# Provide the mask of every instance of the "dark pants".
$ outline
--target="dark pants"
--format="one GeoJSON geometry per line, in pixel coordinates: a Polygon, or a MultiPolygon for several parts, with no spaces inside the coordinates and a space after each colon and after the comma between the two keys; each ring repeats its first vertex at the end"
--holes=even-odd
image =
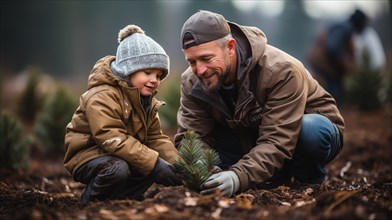
{"type": "MultiPolygon", "coordinates": [[[[324,180],[327,172],[326,171],[325,165],[335,157],[341,147],[340,134],[336,126],[327,118],[318,114],[306,114],[303,118],[302,124],[299,136],[292,159],[285,162],[283,168],[275,172],[271,180],[284,179],[292,177],[304,183],[319,183],[324,180]]],[[[239,144],[239,136],[234,133],[234,132],[223,129],[216,136],[216,149],[220,156],[222,163],[220,166],[222,169],[226,169],[231,165],[236,163],[244,155],[240,151],[242,150],[239,144]],[[229,132],[224,135],[223,132],[229,132]]]]}
{"type": "Polygon", "coordinates": [[[82,165],[75,173],[74,180],[83,183],[87,185],[81,196],[81,201],[83,205],[90,201],[97,200],[115,199],[136,198],[143,195],[144,192],[153,184],[153,180],[144,176],[136,171],[125,161],[116,157],[110,156],[104,156],[92,160],[82,165]]]}
{"type": "Polygon", "coordinates": [[[343,103],[345,98],[344,79],[341,77],[335,77],[327,76],[326,75],[325,80],[326,85],[325,85],[327,92],[329,92],[335,100],[338,107],[341,107],[343,103]]]}

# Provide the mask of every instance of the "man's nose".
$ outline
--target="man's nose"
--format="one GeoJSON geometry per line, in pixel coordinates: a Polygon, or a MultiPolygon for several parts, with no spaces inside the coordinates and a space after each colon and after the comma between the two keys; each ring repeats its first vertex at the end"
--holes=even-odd
{"type": "Polygon", "coordinates": [[[205,73],[207,69],[207,67],[203,64],[199,62],[198,64],[197,62],[196,68],[196,72],[197,76],[202,77],[205,73]]]}

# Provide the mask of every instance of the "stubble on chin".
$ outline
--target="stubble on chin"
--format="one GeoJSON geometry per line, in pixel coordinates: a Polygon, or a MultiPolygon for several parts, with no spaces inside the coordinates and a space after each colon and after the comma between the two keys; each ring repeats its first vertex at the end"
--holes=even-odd
{"type": "Polygon", "coordinates": [[[217,77],[215,81],[210,81],[212,80],[205,81],[201,78],[199,78],[203,85],[203,89],[209,92],[212,92],[218,90],[221,86],[223,84],[222,77],[219,76],[219,74],[215,73],[214,77],[217,77]]]}
{"type": "Polygon", "coordinates": [[[216,90],[220,87],[221,83],[221,81],[219,80],[213,82],[207,81],[207,82],[202,80],[203,79],[199,79],[202,81],[203,87],[203,89],[209,92],[212,92],[216,90]]]}

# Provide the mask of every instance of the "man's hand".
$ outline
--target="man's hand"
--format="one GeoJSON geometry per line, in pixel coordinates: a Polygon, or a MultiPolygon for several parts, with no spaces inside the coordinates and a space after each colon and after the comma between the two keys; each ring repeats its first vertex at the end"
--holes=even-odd
{"type": "Polygon", "coordinates": [[[232,171],[225,171],[223,172],[217,173],[210,176],[205,183],[201,185],[201,190],[202,188],[201,194],[204,195],[211,194],[218,190],[220,190],[222,196],[230,197],[239,190],[240,186],[240,184],[238,176],[232,171]]]}
{"type": "Polygon", "coordinates": [[[158,158],[158,159],[151,174],[152,178],[153,178],[155,183],[164,185],[165,186],[174,186],[181,185],[181,181],[174,171],[174,167],[170,164],[164,160],[159,157],[158,158]]]}

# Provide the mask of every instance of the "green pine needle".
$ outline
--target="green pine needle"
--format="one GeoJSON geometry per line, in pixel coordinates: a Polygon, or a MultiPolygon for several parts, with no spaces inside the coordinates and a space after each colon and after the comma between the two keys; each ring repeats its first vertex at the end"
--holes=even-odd
{"type": "Polygon", "coordinates": [[[26,167],[29,163],[29,148],[31,143],[31,139],[27,136],[23,136],[20,123],[17,118],[5,112],[1,112],[0,115],[0,168],[15,169],[26,167]]]}
{"type": "Polygon", "coordinates": [[[179,158],[173,163],[178,172],[185,186],[195,191],[200,191],[200,185],[204,183],[208,179],[211,174],[210,170],[215,166],[219,164],[220,162],[219,156],[213,149],[203,150],[201,142],[199,141],[199,137],[193,130],[189,130],[185,135],[180,144],[179,153],[179,158]]]}

